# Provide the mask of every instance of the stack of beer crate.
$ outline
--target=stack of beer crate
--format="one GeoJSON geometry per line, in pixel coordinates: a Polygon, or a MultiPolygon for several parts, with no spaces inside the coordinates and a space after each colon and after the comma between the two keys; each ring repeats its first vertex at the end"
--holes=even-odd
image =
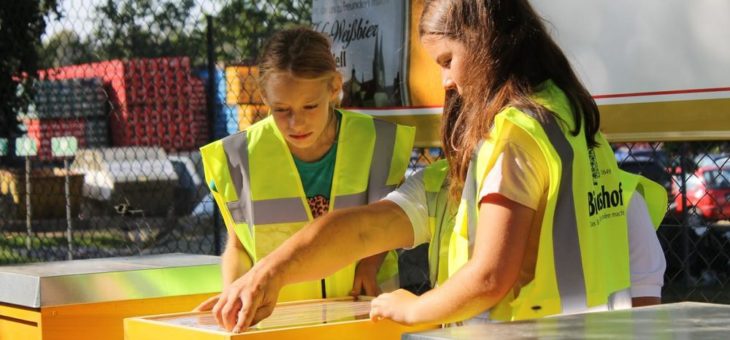
{"type": "Polygon", "coordinates": [[[116,60],[79,65],[68,66],[47,70],[40,75],[51,79],[71,79],[91,77],[100,77],[108,89],[110,108],[109,119],[113,144],[117,146],[161,146],[168,151],[192,150],[200,146],[207,140],[207,121],[205,111],[206,104],[204,87],[200,81],[192,77],[189,57],[165,57],[148,59],[116,60]]]}
{"type": "Polygon", "coordinates": [[[226,93],[227,85],[223,69],[216,68],[214,78],[209,77],[208,68],[205,69],[198,69],[194,71],[194,75],[205,83],[207,94],[207,87],[211,80],[214,89],[212,126],[214,139],[219,139],[229,135],[235,133],[239,130],[238,106],[226,103],[226,93]]]}
{"type": "Polygon", "coordinates": [[[61,80],[42,80],[34,83],[34,103],[25,115],[21,115],[29,137],[36,141],[38,148],[38,160],[52,160],[51,139],[55,137],[75,137],[79,146],[88,148],[108,146],[109,142],[107,117],[108,113],[108,98],[103,86],[102,79],[95,77],[61,80]]]}
{"type": "Polygon", "coordinates": [[[254,66],[229,66],[225,69],[227,86],[226,100],[228,104],[237,106],[238,114],[238,126],[240,130],[244,129],[267,116],[269,110],[264,104],[257,81],[259,74],[258,67],[254,66]]]}

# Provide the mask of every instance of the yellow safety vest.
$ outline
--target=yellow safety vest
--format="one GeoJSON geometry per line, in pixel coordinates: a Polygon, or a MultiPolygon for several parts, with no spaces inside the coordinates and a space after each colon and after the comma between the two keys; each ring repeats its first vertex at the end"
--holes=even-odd
{"type": "MultiPolygon", "coordinates": [[[[433,163],[424,169],[424,175],[423,179],[426,193],[429,227],[431,236],[428,253],[429,277],[432,287],[442,284],[448,277],[448,248],[452,231],[454,227],[454,219],[456,212],[456,208],[448,198],[448,161],[443,159],[433,163]]],[[[654,228],[658,228],[666,212],[667,196],[666,190],[659,184],[639,175],[619,170],[619,175],[624,186],[624,202],[630,202],[633,194],[638,191],[645,199],[654,228]]]]}
{"type": "Polygon", "coordinates": [[[622,182],[612,149],[601,133],[597,133],[596,139],[599,145],[589,151],[582,128],[576,137],[566,131],[574,123],[569,104],[563,92],[548,80],[533,99],[552,113],[542,117],[509,106],[496,116],[491,136],[481,144],[470,164],[449,248],[449,271],[451,276],[466,263],[472,252],[478,216],[478,194],[484,179],[494,165],[504,145],[499,132],[519,127],[535,140],[546,160],[549,171],[549,183],[545,213],[542,219],[534,281],[521,288],[517,297],[512,290],[490,311],[490,318],[497,320],[520,320],[583,311],[587,308],[606,304],[610,295],[629,288],[630,280],[626,211],[629,203],[624,194],[627,187],[622,182]]]}
{"type": "Polygon", "coordinates": [[[428,220],[431,238],[428,251],[429,277],[432,287],[440,285],[448,278],[448,248],[450,237],[454,224],[454,216],[456,213],[456,206],[449,201],[447,176],[448,176],[448,161],[444,159],[435,162],[425,168],[423,177],[426,194],[428,215],[428,220]]]}
{"type": "MultiPolygon", "coordinates": [[[[270,116],[245,130],[202,147],[201,152],[207,184],[212,182],[211,191],[220,209],[227,227],[234,230],[253,263],[272,251],[313,219],[295,163],[285,140],[274,123],[274,119],[270,116]]],[[[415,135],[415,128],[389,123],[358,113],[341,111],[340,129],[331,191],[329,211],[363,205],[379,200],[392,190],[401,181],[409,162],[415,135]]],[[[325,297],[346,297],[352,289],[355,268],[352,264],[325,279],[325,297]]],[[[278,301],[284,301],[323,298],[321,281],[310,281],[283,287],[278,301]]],[[[378,274],[378,282],[397,280],[397,254],[389,252],[378,274]]]]}

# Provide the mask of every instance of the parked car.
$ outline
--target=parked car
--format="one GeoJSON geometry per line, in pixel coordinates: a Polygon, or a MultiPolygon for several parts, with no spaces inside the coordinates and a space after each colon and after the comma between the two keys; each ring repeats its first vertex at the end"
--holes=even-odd
{"type": "Polygon", "coordinates": [[[727,162],[730,157],[726,154],[715,154],[709,153],[707,154],[703,154],[699,155],[694,158],[694,162],[698,167],[705,166],[711,166],[713,165],[721,167],[730,166],[730,163],[727,162]]]}
{"type": "Polygon", "coordinates": [[[618,164],[621,169],[625,171],[641,175],[662,185],[667,191],[669,203],[674,199],[672,193],[672,182],[671,169],[669,169],[669,159],[665,152],[661,150],[647,149],[643,149],[629,150],[625,148],[619,148],[615,153],[618,164]]]}
{"type": "MultiPolygon", "coordinates": [[[[698,167],[693,174],[687,174],[685,181],[686,191],[686,207],[692,211],[693,218],[699,218],[701,222],[713,222],[730,219],[730,164],[722,163],[725,166],[713,165],[707,165],[698,167]]],[[[673,207],[675,213],[679,215],[683,212],[683,206],[682,202],[685,198],[680,189],[682,183],[680,175],[676,175],[672,185],[672,190],[674,198],[673,207]]]]}

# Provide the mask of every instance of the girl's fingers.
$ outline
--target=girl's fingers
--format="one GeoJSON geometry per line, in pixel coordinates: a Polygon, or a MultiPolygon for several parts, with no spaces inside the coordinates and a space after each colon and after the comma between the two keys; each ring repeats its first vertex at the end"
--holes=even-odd
{"type": "Polygon", "coordinates": [[[261,298],[259,293],[255,297],[250,295],[246,298],[241,300],[242,303],[241,308],[237,316],[238,316],[237,321],[233,329],[233,332],[236,333],[246,330],[251,324],[258,308],[260,304],[261,298]]]}
{"type": "Polygon", "coordinates": [[[351,295],[356,297],[360,295],[361,295],[362,289],[362,280],[360,279],[356,276],[353,284],[353,288],[350,294],[351,295]]]}

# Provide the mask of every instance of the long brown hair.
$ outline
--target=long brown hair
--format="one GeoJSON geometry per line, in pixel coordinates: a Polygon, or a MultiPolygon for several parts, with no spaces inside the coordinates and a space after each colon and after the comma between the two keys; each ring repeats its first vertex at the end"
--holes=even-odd
{"type": "Polygon", "coordinates": [[[259,61],[259,76],[258,83],[263,92],[265,88],[265,82],[272,73],[281,72],[290,72],[294,77],[308,79],[324,78],[337,75],[336,63],[331,51],[331,44],[328,38],[322,34],[307,27],[295,27],[278,31],[267,41],[259,61]]]}
{"type": "Polygon", "coordinates": [[[461,86],[463,100],[459,100],[458,96],[448,95],[442,120],[442,146],[449,161],[451,184],[450,190],[452,198],[458,198],[461,192],[472,153],[480,141],[487,137],[496,114],[508,106],[526,107],[544,116],[544,109],[529,98],[545,80],[551,79],[567,96],[571,106],[575,124],[570,132],[576,136],[584,128],[588,146],[593,147],[597,145],[595,138],[600,122],[599,112],[593,99],[577,77],[564,54],[549,35],[541,19],[526,0],[426,0],[420,22],[420,35],[439,35],[464,44],[466,53],[464,64],[470,66],[465,81],[461,86]]]}

